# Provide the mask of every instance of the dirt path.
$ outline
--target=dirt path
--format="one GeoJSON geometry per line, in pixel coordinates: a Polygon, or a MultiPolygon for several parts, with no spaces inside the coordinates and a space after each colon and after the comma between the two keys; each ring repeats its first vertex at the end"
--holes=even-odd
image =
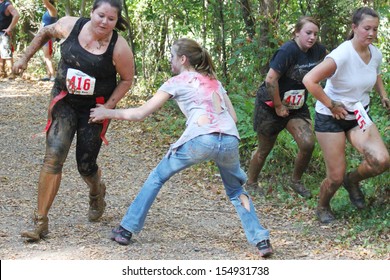
{"type": "MultiPolygon", "coordinates": [[[[200,166],[188,170],[173,177],[163,188],[151,210],[144,229],[130,246],[120,246],[108,238],[111,229],[118,223],[146,177],[167,149],[168,143],[161,144],[157,134],[140,123],[113,122],[107,135],[110,145],[102,149],[99,160],[107,186],[107,209],[100,223],[87,222],[88,190],[77,172],[73,145],[64,168],[62,185],[49,215],[50,221],[48,238],[38,243],[27,243],[20,236],[20,232],[31,225],[31,215],[36,205],[36,184],[44,152],[44,136],[31,137],[43,129],[46,122],[46,114],[51,83],[47,83],[17,79],[12,81],[0,80],[0,133],[1,137],[0,164],[0,259],[16,260],[31,259],[92,260],[125,260],[129,259],[164,260],[172,259],[191,260],[223,259],[239,260],[259,259],[255,248],[248,245],[233,207],[226,198],[219,177],[214,174],[209,174],[200,166]]],[[[302,208],[295,214],[272,200],[257,195],[254,199],[262,224],[271,230],[271,238],[275,251],[273,260],[294,259],[383,259],[390,257],[382,245],[367,247],[357,240],[352,240],[348,245],[338,242],[338,237],[347,231],[345,221],[340,221],[331,226],[320,226],[315,220],[311,209],[302,199],[302,208]]]]}

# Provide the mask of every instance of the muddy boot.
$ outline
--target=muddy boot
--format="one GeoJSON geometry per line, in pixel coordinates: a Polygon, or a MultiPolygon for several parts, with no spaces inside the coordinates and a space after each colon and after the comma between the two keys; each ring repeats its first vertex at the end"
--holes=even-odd
{"type": "Polygon", "coordinates": [[[311,192],[307,189],[305,187],[301,181],[299,180],[297,181],[292,181],[290,185],[291,188],[297,193],[301,196],[308,199],[312,197],[311,192]]]}
{"type": "Polygon", "coordinates": [[[348,191],[350,200],[353,205],[359,209],[364,209],[365,207],[365,200],[364,195],[359,186],[359,183],[354,183],[356,184],[351,183],[350,179],[349,178],[349,173],[347,173],[344,177],[343,185],[346,190],[348,191]]]}
{"type": "Polygon", "coordinates": [[[100,183],[100,194],[96,195],[89,195],[90,200],[89,203],[90,207],[89,208],[88,217],[89,221],[94,222],[98,220],[103,214],[105,210],[106,204],[104,197],[105,198],[106,191],[106,187],[104,183],[100,183]]]}
{"type": "Polygon", "coordinates": [[[330,183],[328,179],[324,179],[320,187],[320,191],[318,205],[315,213],[318,219],[321,223],[327,224],[332,222],[336,220],[334,214],[333,214],[330,206],[330,202],[332,198],[336,192],[339,188],[339,186],[333,185],[330,183]]]}
{"type": "Polygon", "coordinates": [[[333,214],[333,213],[330,208],[331,207],[324,207],[318,206],[315,213],[318,219],[321,223],[327,224],[332,222],[336,220],[336,219],[333,214]]]}
{"type": "Polygon", "coordinates": [[[29,239],[29,241],[38,241],[42,238],[43,238],[49,233],[48,228],[48,221],[49,221],[47,216],[43,216],[41,215],[35,214],[34,220],[35,228],[29,231],[25,231],[21,233],[21,236],[29,239]]]}
{"type": "Polygon", "coordinates": [[[99,169],[94,175],[90,176],[82,176],[83,180],[86,182],[90,189],[90,193],[89,197],[90,199],[89,204],[89,208],[88,217],[89,221],[94,222],[98,220],[103,214],[105,210],[106,204],[105,200],[106,188],[105,184],[101,180],[101,170],[99,169]]]}

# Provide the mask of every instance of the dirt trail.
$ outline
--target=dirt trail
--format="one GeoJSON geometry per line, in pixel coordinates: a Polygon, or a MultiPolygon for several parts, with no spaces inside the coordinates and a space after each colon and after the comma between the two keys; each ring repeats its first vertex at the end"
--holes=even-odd
{"type": "MultiPolygon", "coordinates": [[[[88,199],[88,190],[77,172],[73,145],[64,167],[62,184],[50,213],[49,234],[47,238],[38,243],[26,243],[20,236],[20,232],[31,225],[31,215],[36,205],[36,185],[45,147],[43,136],[31,137],[41,131],[45,125],[51,84],[42,82],[18,80],[0,80],[0,130],[1,140],[0,159],[0,259],[17,260],[29,259],[94,260],[125,260],[129,259],[162,260],[205,260],[209,259],[228,260],[248,260],[259,259],[255,248],[248,244],[233,206],[226,198],[219,177],[213,174],[205,174],[201,167],[193,168],[175,176],[164,186],[151,210],[144,229],[130,246],[120,246],[108,238],[110,231],[119,222],[141,185],[168,147],[168,143],[161,145],[155,132],[149,130],[141,123],[113,122],[107,134],[110,144],[102,149],[99,160],[107,187],[107,208],[102,220],[96,224],[87,221],[88,199]]],[[[378,245],[367,248],[360,242],[352,242],[348,246],[337,241],[346,221],[340,221],[331,226],[321,226],[315,221],[312,211],[303,200],[299,213],[295,215],[289,210],[271,200],[256,195],[255,204],[262,223],[271,230],[271,238],[275,251],[273,260],[295,259],[386,259],[386,251],[378,245]]]]}

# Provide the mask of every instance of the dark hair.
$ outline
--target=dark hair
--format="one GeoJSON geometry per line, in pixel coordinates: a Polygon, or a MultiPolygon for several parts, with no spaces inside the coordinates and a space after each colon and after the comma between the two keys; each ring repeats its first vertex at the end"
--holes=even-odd
{"type": "Polygon", "coordinates": [[[53,5],[55,5],[55,0],[49,0],[49,2],[53,5]]]}
{"type": "Polygon", "coordinates": [[[303,27],[306,23],[310,22],[317,26],[319,29],[320,27],[320,25],[318,20],[313,17],[309,16],[303,16],[299,18],[295,25],[295,27],[293,33],[293,37],[295,37],[295,35],[298,31],[299,33],[303,27]]]}
{"type": "Polygon", "coordinates": [[[121,31],[123,31],[125,30],[129,27],[129,23],[122,17],[122,2],[119,0],[95,0],[93,5],[92,10],[93,11],[98,8],[104,3],[106,3],[113,7],[115,7],[118,11],[118,19],[115,28],[121,31]]]}
{"type": "Polygon", "coordinates": [[[194,67],[196,71],[200,73],[208,76],[212,78],[216,78],[215,69],[210,55],[206,49],[201,47],[196,41],[191,39],[186,38],[182,38],[175,41],[173,45],[178,56],[184,55],[188,58],[190,65],[194,67]]]}
{"type": "MultiPolygon", "coordinates": [[[[371,8],[367,7],[362,7],[355,10],[355,11],[352,16],[352,23],[357,26],[359,25],[366,15],[374,17],[379,19],[379,16],[377,12],[371,8]]],[[[353,30],[352,29],[347,39],[349,40],[353,38],[354,36],[353,30]]]]}

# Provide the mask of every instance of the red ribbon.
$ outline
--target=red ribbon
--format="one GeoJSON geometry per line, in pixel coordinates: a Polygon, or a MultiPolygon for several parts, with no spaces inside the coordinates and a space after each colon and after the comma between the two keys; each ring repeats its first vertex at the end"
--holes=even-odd
{"type": "MultiPolygon", "coordinates": [[[[109,121],[108,119],[104,119],[102,124],[103,126],[100,136],[105,145],[107,145],[109,144],[106,138],[105,137],[106,132],[108,127],[109,121]]],[[[97,97],[96,99],[96,103],[99,104],[104,104],[105,102],[104,97],[97,97]]]]}
{"type": "Polygon", "coordinates": [[[45,128],[44,130],[45,134],[49,129],[52,123],[52,110],[55,104],[62,99],[68,94],[66,91],[61,91],[58,95],[53,98],[49,106],[48,113],[48,120],[45,128]]]}

